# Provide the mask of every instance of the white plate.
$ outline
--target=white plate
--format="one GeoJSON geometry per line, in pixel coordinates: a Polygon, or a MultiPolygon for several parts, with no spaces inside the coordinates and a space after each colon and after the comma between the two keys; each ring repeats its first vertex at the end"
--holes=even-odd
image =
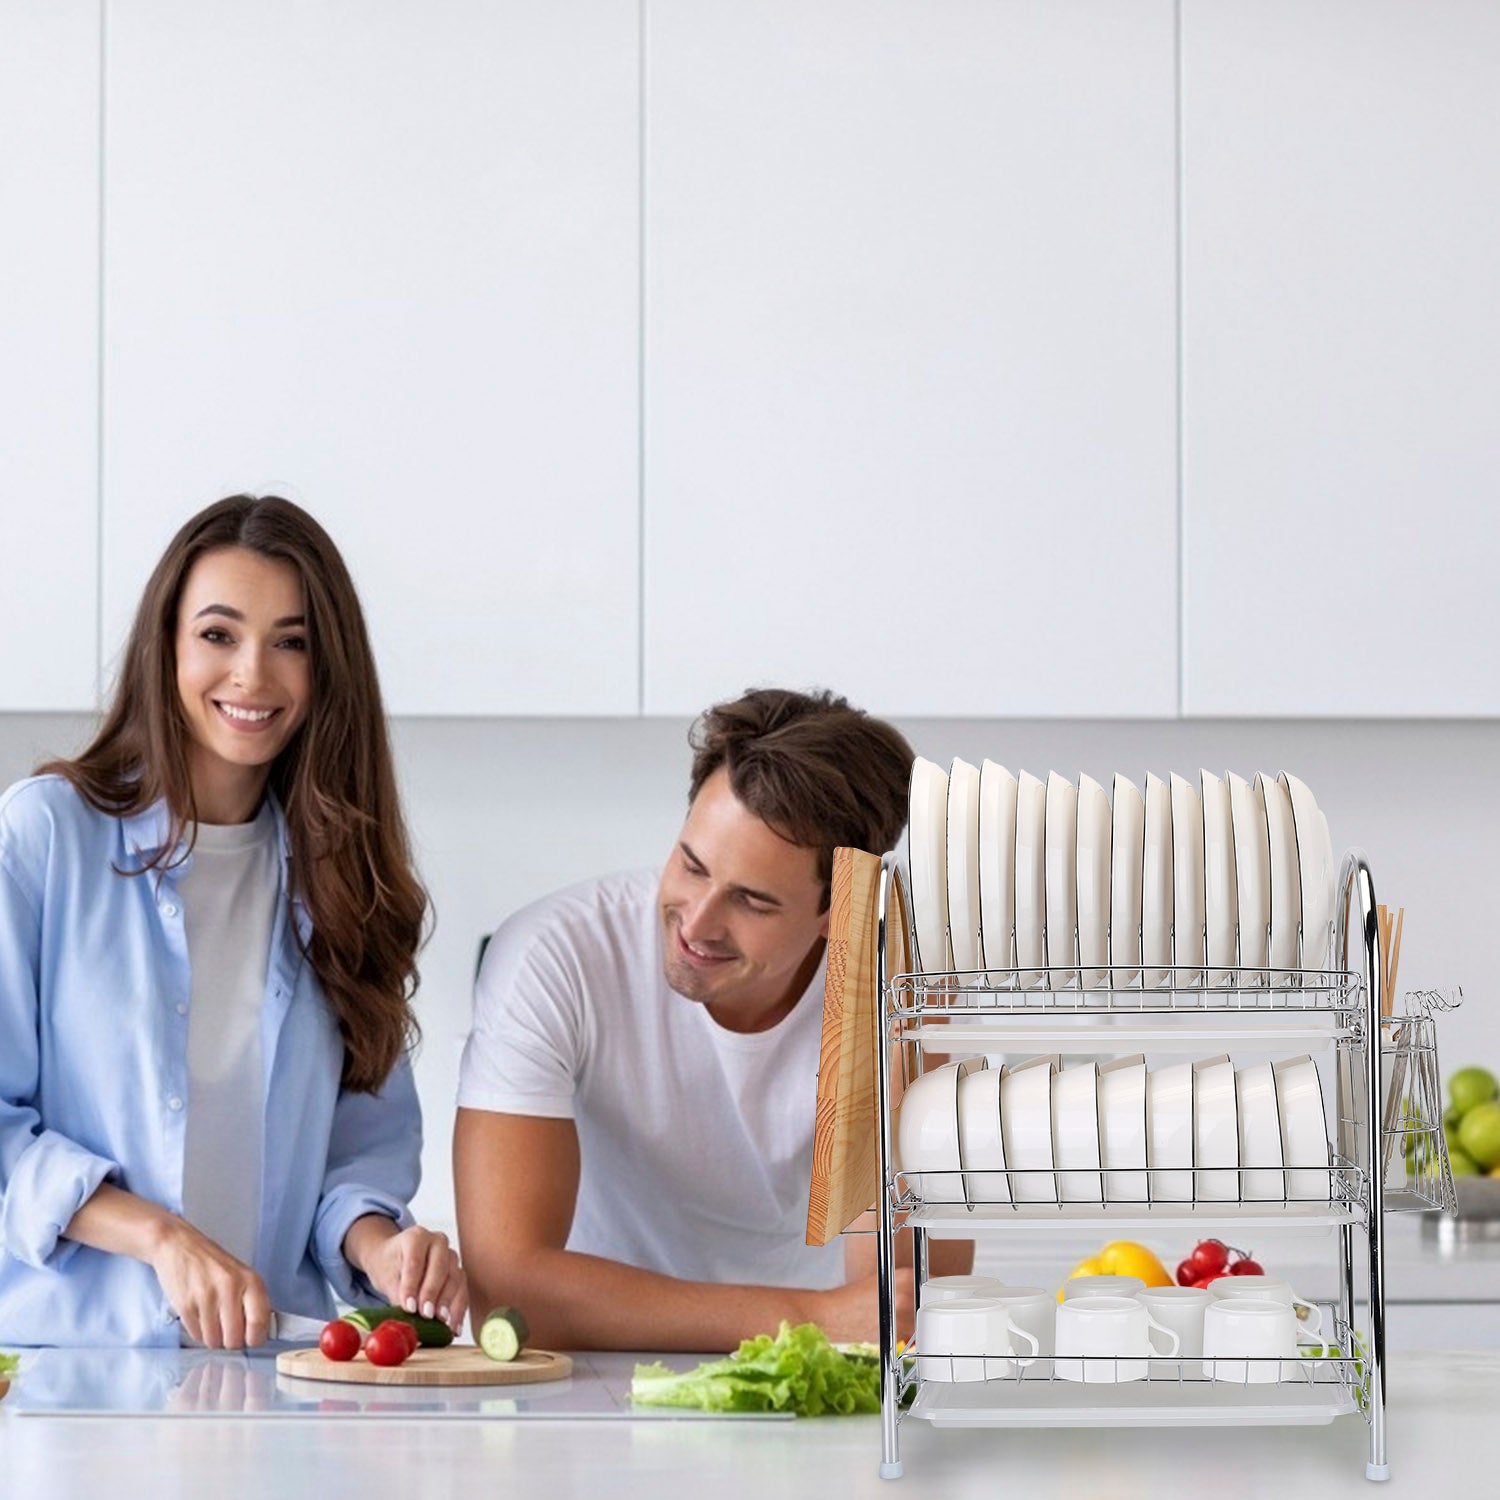
{"type": "Polygon", "coordinates": [[[910,1083],[901,1100],[897,1125],[899,1162],[907,1182],[920,1200],[935,1203],[963,1205],[966,1201],[961,1173],[961,1145],[957,1096],[960,1079],[970,1072],[987,1067],[985,1058],[971,1058],[944,1064],[921,1074],[910,1083]]]}
{"type": "Polygon", "coordinates": [[[947,812],[947,905],[949,938],[954,970],[973,971],[980,969],[979,942],[979,806],[980,776],[979,769],[961,759],[953,760],[949,774],[947,812]]]}
{"type": "MultiPolygon", "coordinates": [[[[1240,967],[1246,970],[1264,969],[1268,962],[1271,888],[1268,839],[1264,796],[1259,780],[1253,784],[1230,772],[1228,776],[1235,853],[1240,967]]],[[[1251,975],[1250,982],[1259,982],[1258,976],[1251,975]]]]}
{"type": "Polygon", "coordinates": [[[920,972],[945,972],[951,968],[947,931],[947,807],[948,777],[941,767],[919,756],[912,765],[909,798],[909,847],[917,964],[920,972]]]}
{"type": "Polygon", "coordinates": [[[1023,986],[1035,985],[1041,981],[1040,967],[1046,963],[1045,934],[1045,851],[1046,785],[1028,772],[1022,771],[1018,779],[1017,798],[1015,860],[1015,935],[1017,968],[1022,970],[1020,981],[1023,986]]]}
{"type": "Polygon", "coordinates": [[[1037,1056],[1027,1062],[1004,1070],[1001,1112],[1004,1151],[1011,1174],[1011,1193],[1016,1202],[1057,1202],[1052,1140],[1051,1085],[1060,1060],[1057,1055],[1037,1056]]]}
{"type": "Polygon", "coordinates": [[[1117,987],[1133,984],[1138,976],[1141,959],[1142,889],[1144,858],[1145,809],[1142,796],[1135,784],[1118,773],[1114,776],[1111,848],[1111,903],[1109,927],[1109,961],[1115,970],[1112,981],[1117,987]]]}
{"type": "Polygon", "coordinates": [[[1286,786],[1291,803],[1301,882],[1301,968],[1319,971],[1327,967],[1333,940],[1334,890],[1335,874],[1332,849],[1327,826],[1309,789],[1296,777],[1284,772],[1279,779],[1286,786]]]}
{"type": "Polygon", "coordinates": [[[1200,776],[1204,837],[1206,941],[1209,985],[1223,985],[1232,981],[1232,971],[1236,966],[1236,941],[1238,921],[1237,876],[1229,784],[1203,769],[1200,776]]]}
{"type": "Polygon", "coordinates": [[[1301,917],[1300,876],[1292,811],[1286,787],[1278,780],[1260,773],[1256,778],[1266,810],[1270,879],[1269,965],[1274,970],[1294,970],[1298,968],[1298,946],[1301,917]]]}
{"type": "MultiPolygon", "coordinates": [[[[1050,772],[1047,780],[1045,813],[1046,963],[1056,969],[1074,969],[1077,925],[1076,900],[1076,838],[1078,793],[1073,784],[1056,772],[1050,772]]],[[[1065,982],[1067,977],[1054,974],[1053,985],[1065,982]]]]}
{"type": "Polygon", "coordinates": [[[1183,1063],[1152,1070],[1147,1074],[1148,1162],[1152,1201],[1190,1201],[1193,1193],[1193,1063],[1183,1063]]]}
{"type": "Polygon", "coordinates": [[[1013,967],[1012,947],[1015,919],[1015,856],[1017,781],[1006,768],[986,758],[981,767],[979,825],[981,956],[985,969],[1006,970],[1013,967]]]}
{"type": "Polygon", "coordinates": [[[1099,1108],[1101,1161],[1105,1171],[1105,1196],[1107,1202],[1141,1204],[1148,1202],[1146,1071],[1143,1055],[1118,1058],[1099,1067],[1099,1108]]]}
{"type": "Polygon", "coordinates": [[[1104,787],[1086,775],[1080,777],[1077,796],[1076,855],[1076,904],[1082,987],[1088,990],[1108,983],[1111,882],[1111,809],[1104,787]]]}
{"type": "MultiPolygon", "coordinates": [[[[1205,896],[1204,892],[1202,803],[1198,791],[1184,778],[1174,773],[1170,776],[1172,815],[1173,880],[1173,961],[1180,970],[1201,971],[1204,963],[1205,896]]],[[[1192,985],[1198,977],[1190,972],[1178,975],[1178,984],[1192,985]]]]}
{"type": "Polygon", "coordinates": [[[971,1071],[959,1080],[957,1097],[959,1117],[960,1152],[969,1203],[1001,1203],[1010,1201],[1001,1119],[1000,1088],[1003,1076],[1002,1069],[985,1067],[971,1071]]]}
{"type": "Polygon", "coordinates": [[[1101,1162],[1098,1117],[1098,1065],[1092,1061],[1062,1069],[1053,1078],[1051,1091],[1054,1153],[1061,1201],[1100,1203],[1102,1199],[1101,1162]]]}
{"type": "Polygon", "coordinates": [[[1285,1189],[1282,1138],[1273,1069],[1267,1062],[1241,1068],[1236,1075],[1239,1124],[1242,1195],[1244,1199],[1258,1201],[1283,1199],[1285,1189]]]}
{"type": "Polygon", "coordinates": [[[1169,966],[1172,962],[1173,879],[1173,845],[1171,800],[1168,785],[1148,772],[1144,798],[1144,823],[1142,909],[1142,960],[1144,967],[1143,985],[1148,989],[1158,988],[1170,982],[1169,966]]]}
{"type": "Polygon", "coordinates": [[[1239,1133],[1235,1072],[1227,1054],[1194,1064],[1194,1113],[1195,1164],[1201,1169],[1196,1174],[1198,1201],[1232,1201],[1238,1199],[1239,1133]]]}
{"type": "Polygon", "coordinates": [[[1331,1197],[1330,1152],[1321,1081],[1316,1065],[1309,1056],[1278,1060],[1273,1067],[1281,1129],[1287,1198],[1294,1201],[1326,1201],[1331,1197]]]}

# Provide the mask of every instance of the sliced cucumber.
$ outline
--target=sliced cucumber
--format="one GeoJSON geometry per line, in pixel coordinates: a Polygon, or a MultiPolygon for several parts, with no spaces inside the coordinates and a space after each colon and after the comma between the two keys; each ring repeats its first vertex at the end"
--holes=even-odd
{"type": "Polygon", "coordinates": [[[489,1358],[498,1362],[514,1361],[524,1347],[529,1336],[529,1329],[524,1315],[517,1309],[503,1306],[495,1309],[487,1316],[480,1330],[478,1342],[481,1349],[489,1358]]]}
{"type": "Polygon", "coordinates": [[[343,1320],[349,1322],[367,1334],[381,1323],[394,1319],[407,1323],[416,1330],[420,1346],[426,1348],[442,1348],[452,1344],[454,1337],[453,1330],[441,1320],[423,1317],[395,1307],[387,1306],[355,1309],[344,1315],[343,1320]]]}

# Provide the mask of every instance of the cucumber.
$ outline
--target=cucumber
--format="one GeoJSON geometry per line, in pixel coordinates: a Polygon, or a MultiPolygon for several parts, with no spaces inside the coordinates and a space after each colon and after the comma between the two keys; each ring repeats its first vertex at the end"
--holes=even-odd
{"type": "Polygon", "coordinates": [[[529,1336],[529,1329],[525,1317],[518,1309],[502,1306],[491,1311],[481,1327],[478,1340],[479,1346],[488,1357],[498,1362],[514,1361],[524,1347],[529,1336]]]}
{"type": "Polygon", "coordinates": [[[349,1322],[367,1334],[381,1323],[394,1319],[410,1324],[417,1332],[420,1348],[442,1348],[452,1344],[454,1337],[453,1330],[441,1320],[423,1317],[395,1307],[385,1306],[355,1309],[344,1315],[343,1320],[349,1322]]]}

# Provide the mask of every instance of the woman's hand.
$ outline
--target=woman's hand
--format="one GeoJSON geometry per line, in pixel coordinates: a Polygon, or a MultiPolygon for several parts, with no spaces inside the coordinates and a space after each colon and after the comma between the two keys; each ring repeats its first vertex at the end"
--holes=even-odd
{"type": "Polygon", "coordinates": [[[190,1339],[210,1349],[236,1349],[261,1345],[268,1337],[271,1309],[269,1295],[260,1276],[186,1221],[173,1217],[164,1221],[148,1259],[169,1302],[190,1339]]]}
{"type": "Polygon", "coordinates": [[[461,1331],[469,1300],[466,1280],[457,1256],[445,1235],[416,1225],[400,1231],[392,1220],[378,1215],[367,1215],[354,1222],[345,1238],[345,1255],[365,1276],[390,1305],[446,1322],[456,1332],[461,1331]]]}

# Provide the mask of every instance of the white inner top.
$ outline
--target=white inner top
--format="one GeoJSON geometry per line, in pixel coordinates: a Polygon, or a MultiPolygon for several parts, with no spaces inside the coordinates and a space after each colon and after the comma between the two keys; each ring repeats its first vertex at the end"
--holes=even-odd
{"type": "Polygon", "coordinates": [[[280,884],[274,817],[268,801],[252,823],[229,826],[198,825],[191,865],[179,881],[191,973],[187,1050],[189,1082],[183,1189],[183,1217],[247,1265],[254,1262],[260,1211],[263,1143],[264,1077],[260,1025],[272,931],[280,884]]]}
{"type": "Polygon", "coordinates": [[[544,899],[510,917],[493,937],[476,988],[474,1026],[463,1055],[458,1102],[461,1107],[575,1120],[581,1141],[581,1181],[568,1247],[685,1279],[818,1288],[844,1281],[842,1243],[816,1248],[805,1245],[822,1010],[822,967],[789,1015],[769,1031],[739,1035],[716,1025],[703,1006],[674,993],[664,980],[654,872],[642,871],[586,882],[544,899]]]}

